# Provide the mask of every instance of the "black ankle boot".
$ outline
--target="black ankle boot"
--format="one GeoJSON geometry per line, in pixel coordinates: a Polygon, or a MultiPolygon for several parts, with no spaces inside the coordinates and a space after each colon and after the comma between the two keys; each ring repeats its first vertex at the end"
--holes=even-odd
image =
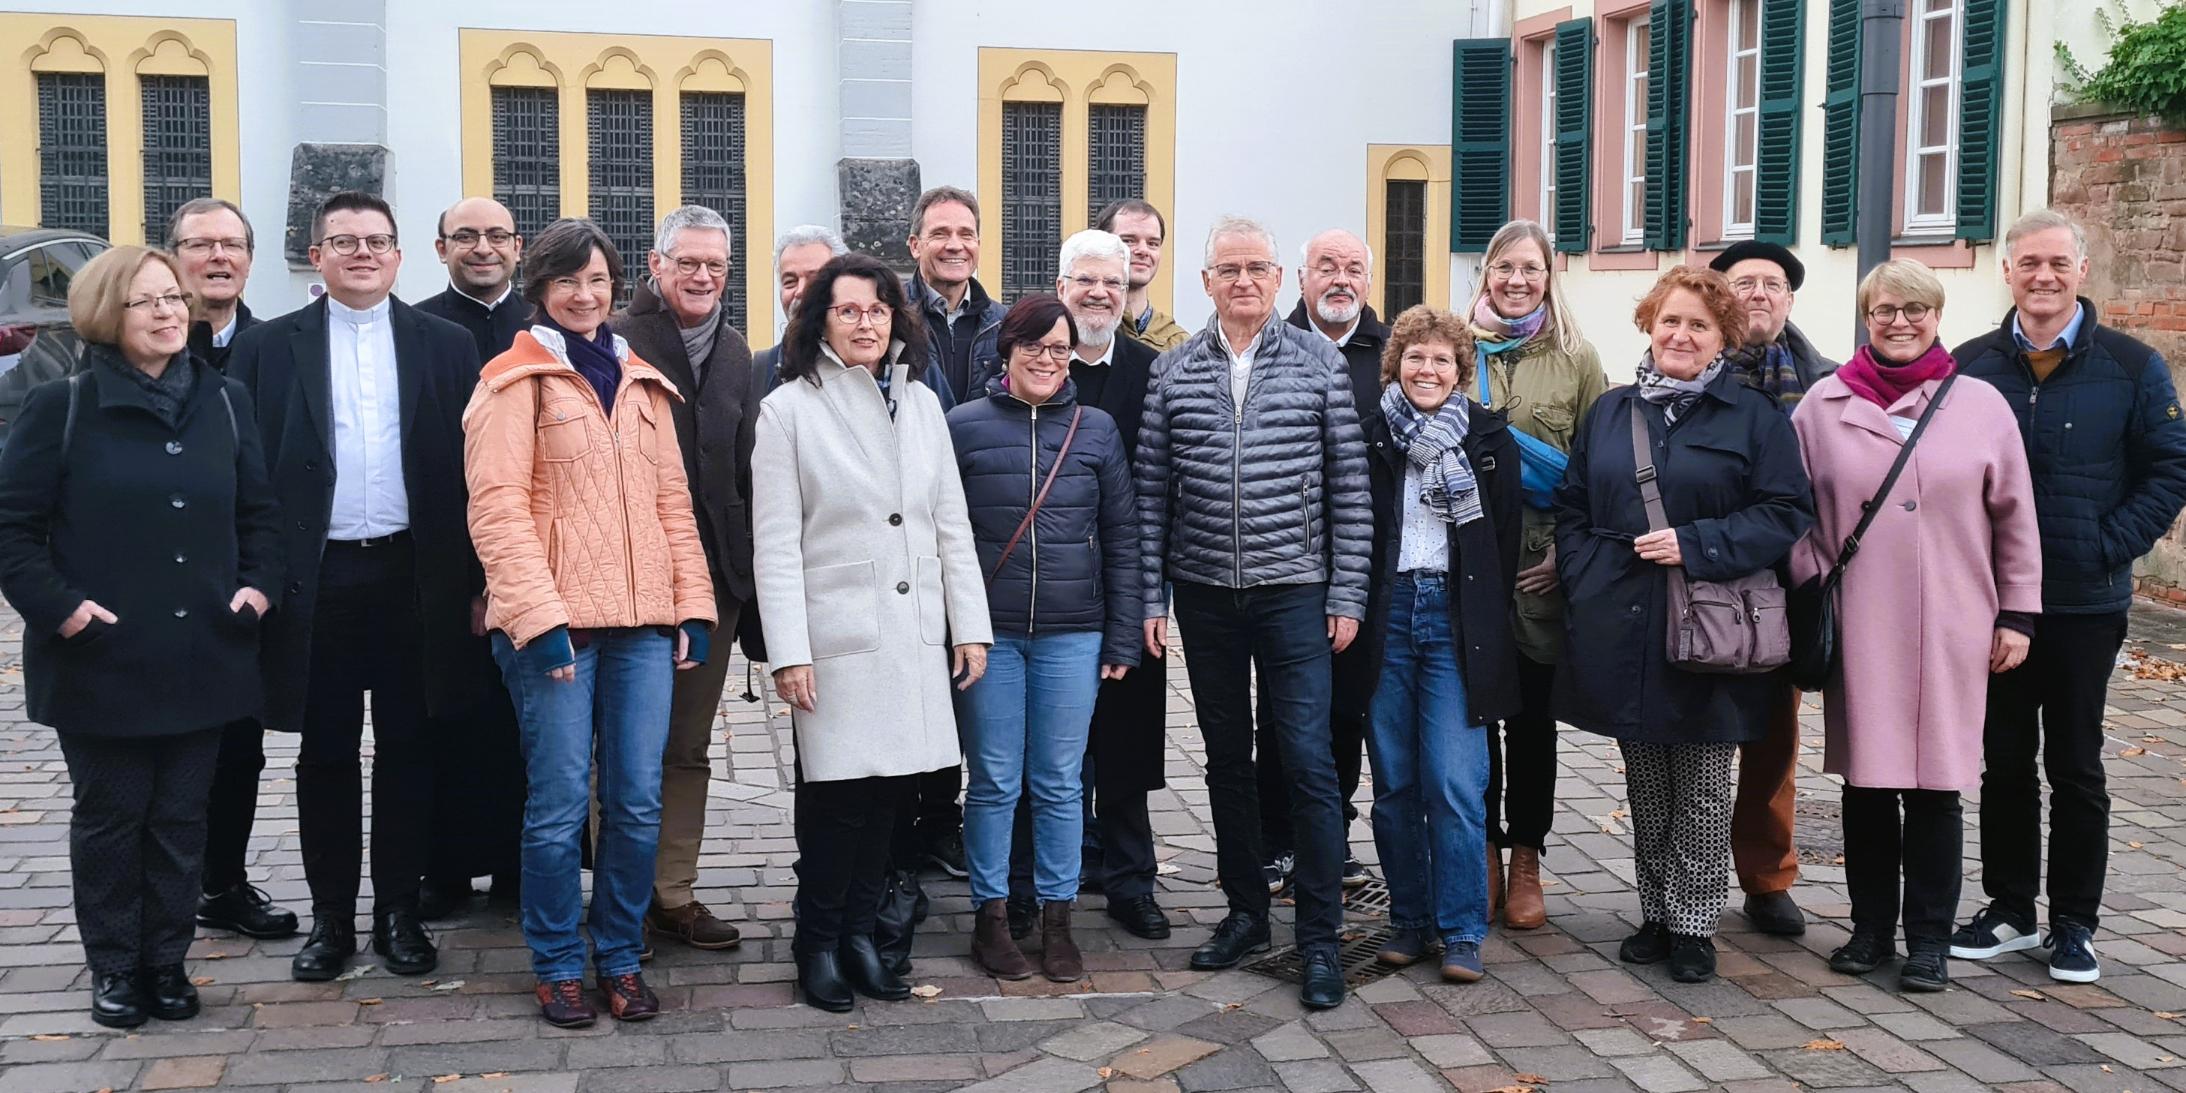
{"type": "Polygon", "coordinates": [[[152,1016],[169,1021],[185,1020],[196,1016],[201,1011],[198,990],[190,981],[182,963],[147,967],[141,975],[140,989],[152,1016]]]}
{"type": "Polygon", "coordinates": [[[143,1025],[147,1020],[147,1013],[137,975],[130,973],[103,973],[95,975],[92,996],[92,1020],[101,1026],[113,1028],[133,1028],[143,1025]]]}
{"type": "Polygon", "coordinates": [[[838,950],[843,977],[857,993],[885,1001],[898,1001],[910,997],[910,986],[886,967],[870,936],[862,935],[844,938],[838,950]]]}
{"type": "Polygon", "coordinates": [[[838,953],[834,951],[816,953],[798,953],[795,957],[798,974],[798,985],[808,1004],[828,1012],[845,1013],[853,1008],[855,1000],[851,986],[843,977],[838,953]]]}

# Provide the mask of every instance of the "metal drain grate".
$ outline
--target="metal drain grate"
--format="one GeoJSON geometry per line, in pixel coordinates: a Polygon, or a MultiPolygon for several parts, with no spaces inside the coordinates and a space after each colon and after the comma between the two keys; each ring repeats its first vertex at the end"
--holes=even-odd
{"type": "Polygon", "coordinates": [[[1379,878],[1369,878],[1363,885],[1343,891],[1343,904],[1347,912],[1386,918],[1390,910],[1390,895],[1384,881],[1379,878]]]}
{"type": "Polygon", "coordinates": [[[1810,865],[1840,865],[1844,850],[1840,801],[1818,798],[1798,799],[1794,805],[1794,841],[1800,863],[1810,865]]]}
{"type": "MultiPolygon", "coordinates": [[[[1346,984],[1355,987],[1402,970],[1380,962],[1377,957],[1381,948],[1391,935],[1387,927],[1369,930],[1348,932],[1337,949],[1346,984]]],[[[1243,966],[1244,970],[1291,983],[1303,983],[1303,958],[1294,946],[1284,948],[1243,966]]]]}

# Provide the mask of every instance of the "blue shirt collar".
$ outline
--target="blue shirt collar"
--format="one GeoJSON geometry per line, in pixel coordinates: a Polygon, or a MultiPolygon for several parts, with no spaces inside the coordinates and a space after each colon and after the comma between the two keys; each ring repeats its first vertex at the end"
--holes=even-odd
{"type": "Polygon", "coordinates": [[[2085,307],[2076,301],[2073,317],[2062,330],[2057,341],[2049,346],[2035,346],[2025,334],[2016,309],[2013,314],[2012,327],[2013,338],[2020,348],[2030,351],[2060,348],[2068,348],[2074,344],[2085,317],[2085,307]]]}

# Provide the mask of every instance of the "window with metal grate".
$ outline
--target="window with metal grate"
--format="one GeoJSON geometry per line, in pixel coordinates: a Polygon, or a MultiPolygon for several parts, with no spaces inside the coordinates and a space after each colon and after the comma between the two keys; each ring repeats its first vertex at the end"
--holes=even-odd
{"type": "Polygon", "coordinates": [[[654,200],[652,106],[650,91],[596,90],[587,91],[589,152],[590,216],[618,249],[625,267],[624,285],[616,300],[618,308],[627,303],[651,246],[655,223],[654,200]]]}
{"type": "Polygon", "coordinates": [[[533,87],[493,87],[492,96],[493,196],[510,210],[517,230],[526,235],[534,235],[560,216],[559,106],[556,89],[533,87]]]}
{"type": "Polygon", "coordinates": [[[721,304],[730,325],[748,334],[745,279],[736,272],[751,258],[747,241],[745,96],[739,93],[688,92],[681,95],[682,171],[682,202],[705,206],[721,214],[730,226],[731,272],[727,279],[721,304]]]}
{"type": "Polygon", "coordinates": [[[167,221],[175,209],[192,199],[209,195],[212,188],[211,168],[210,95],[208,78],[200,76],[141,76],[139,81],[143,121],[144,238],[148,241],[163,241],[167,221]]]}
{"type": "Polygon", "coordinates": [[[1009,303],[1026,294],[1053,290],[1056,252],[1061,239],[1061,129],[1062,107],[1060,103],[1004,102],[1002,124],[1002,298],[1009,303]]]}
{"type": "Polygon", "coordinates": [[[1111,202],[1126,199],[1143,199],[1145,195],[1145,155],[1147,108],[1142,105],[1093,104],[1088,109],[1089,137],[1089,186],[1088,215],[1094,217],[1111,202]]]}
{"type": "Polygon", "coordinates": [[[1385,183],[1385,236],[1382,241],[1384,321],[1391,322],[1406,309],[1423,301],[1425,292],[1426,182],[1415,180],[1391,180],[1385,183]]]}
{"type": "Polygon", "coordinates": [[[105,77],[97,73],[37,73],[40,183],[40,225],[51,228],[67,228],[105,236],[110,233],[105,77]]]}

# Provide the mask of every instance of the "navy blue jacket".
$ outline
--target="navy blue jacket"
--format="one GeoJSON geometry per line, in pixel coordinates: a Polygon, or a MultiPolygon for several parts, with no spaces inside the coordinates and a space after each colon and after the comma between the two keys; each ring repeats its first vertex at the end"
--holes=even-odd
{"type": "Polygon", "coordinates": [[[959,405],[947,415],[983,573],[992,575],[986,593],[995,631],[1019,636],[1088,631],[1104,633],[1101,664],[1137,666],[1143,612],[1139,602],[1137,517],[1131,470],[1115,420],[1098,408],[1086,407],[1068,457],[1035,520],[997,576],[995,565],[1053,467],[1077,406],[1075,385],[1069,382],[1048,402],[1035,408],[1006,393],[998,377],[988,385],[988,397],[959,405]]]}
{"type": "MultiPolygon", "coordinates": [[[[907,284],[908,302],[919,311],[928,331],[930,369],[926,381],[939,392],[961,393],[966,402],[978,401],[979,393],[987,390],[987,381],[1002,372],[998,349],[998,328],[1008,309],[1003,303],[990,297],[976,278],[969,280],[965,299],[953,322],[949,318],[946,301],[915,274],[907,284]],[[934,373],[944,378],[941,384],[934,383],[934,373]]],[[[944,395],[941,402],[945,411],[952,405],[951,396],[944,395]]]]}
{"type": "Polygon", "coordinates": [[[2095,304],[2082,297],[2082,324],[2064,359],[2047,380],[2037,383],[2013,332],[2017,309],[2006,315],[2001,327],[1959,346],[1953,354],[1962,372],[1995,385],[2014,409],[2030,461],[2043,554],[2043,601],[2045,614],[2094,614],[2126,611],[2132,598],[2131,567],[2169,528],[2186,502],[2186,423],[2165,360],[2151,347],[2097,322],[2095,304]]]}

